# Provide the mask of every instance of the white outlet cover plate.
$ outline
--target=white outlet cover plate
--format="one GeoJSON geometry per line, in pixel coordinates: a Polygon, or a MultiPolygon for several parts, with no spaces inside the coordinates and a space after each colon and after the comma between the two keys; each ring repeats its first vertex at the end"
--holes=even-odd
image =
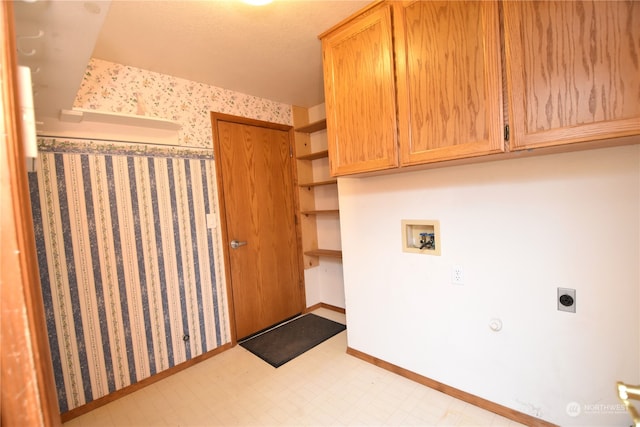
{"type": "Polygon", "coordinates": [[[453,265],[451,271],[451,282],[454,284],[460,285],[464,284],[464,271],[461,265],[453,265]]]}

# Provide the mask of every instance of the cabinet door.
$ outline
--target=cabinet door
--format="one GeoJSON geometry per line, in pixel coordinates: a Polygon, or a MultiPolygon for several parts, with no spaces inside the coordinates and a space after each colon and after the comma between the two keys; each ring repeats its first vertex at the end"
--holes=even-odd
{"type": "Polygon", "coordinates": [[[400,141],[401,165],[409,165],[468,157],[504,151],[499,14],[497,1],[418,1],[397,3],[394,11],[400,141]]]}
{"type": "Polygon", "coordinates": [[[330,162],[330,171],[333,176],[386,169],[398,166],[395,91],[391,18],[390,6],[383,6],[369,11],[363,17],[351,22],[322,38],[328,146],[330,162]]]}
{"type": "Polygon", "coordinates": [[[572,143],[632,135],[640,133],[640,1],[506,1],[504,5],[506,57],[513,148],[520,149],[572,143]]]}

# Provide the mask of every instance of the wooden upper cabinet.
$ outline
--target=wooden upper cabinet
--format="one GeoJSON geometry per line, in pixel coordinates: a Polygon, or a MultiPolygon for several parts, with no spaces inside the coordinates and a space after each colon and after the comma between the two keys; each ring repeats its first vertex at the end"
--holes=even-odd
{"type": "Polygon", "coordinates": [[[330,173],[334,176],[387,169],[398,166],[396,111],[392,36],[391,7],[387,4],[369,10],[348,24],[320,36],[322,41],[328,147],[330,162],[330,173]]]}
{"type": "Polygon", "coordinates": [[[512,148],[520,149],[572,143],[640,134],[640,1],[505,1],[504,8],[507,75],[510,101],[512,148]]]}
{"type": "Polygon", "coordinates": [[[401,165],[412,165],[496,153],[504,150],[504,133],[502,103],[502,86],[499,14],[497,1],[416,1],[395,3],[393,8],[396,56],[401,165]]]}
{"type": "Polygon", "coordinates": [[[322,35],[330,174],[336,176],[481,156],[505,151],[504,128],[506,116],[510,127],[509,150],[519,150],[601,140],[614,144],[628,139],[615,139],[640,134],[640,1],[564,0],[506,1],[385,1],[376,3],[322,35]]]}

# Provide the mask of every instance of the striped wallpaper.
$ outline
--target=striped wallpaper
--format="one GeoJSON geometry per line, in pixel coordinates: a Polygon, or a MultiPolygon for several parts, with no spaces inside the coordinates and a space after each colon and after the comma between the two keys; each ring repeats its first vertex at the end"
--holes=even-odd
{"type": "Polygon", "coordinates": [[[229,342],[227,302],[224,286],[217,284],[215,261],[218,243],[214,230],[208,227],[206,214],[215,212],[214,164],[211,150],[162,147],[151,149],[91,141],[41,139],[37,170],[30,174],[30,187],[40,273],[60,410],[66,412],[229,342]]]}

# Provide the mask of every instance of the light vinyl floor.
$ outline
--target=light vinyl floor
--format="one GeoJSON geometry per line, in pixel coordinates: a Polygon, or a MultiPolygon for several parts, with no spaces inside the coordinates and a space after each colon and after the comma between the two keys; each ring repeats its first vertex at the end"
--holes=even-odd
{"type": "MultiPolygon", "coordinates": [[[[134,426],[392,426],[520,426],[522,425],[419,384],[346,354],[346,330],[277,369],[238,346],[233,348],[68,422],[64,427],[97,426],[113,427],[134,426]]],[[[313,312],[344,324],[346,316],[326,309],[319,309],[313,312]]]]}

